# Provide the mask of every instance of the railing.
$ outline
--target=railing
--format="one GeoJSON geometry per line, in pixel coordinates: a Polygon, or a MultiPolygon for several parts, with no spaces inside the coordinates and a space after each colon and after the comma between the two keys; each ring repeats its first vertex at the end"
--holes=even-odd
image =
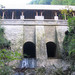
{"type": "Polygon", "coordinates": [[[47,26],[45,25],[49,26],[47,25],[51,26],[50,25],[54,26],[58,26],[62,25],[63,26],[67,25],[67,20],[60,20],[48,19],[41,20],[29,19],[23,19],[25,20],[17,19],[1,19],[0,22],[1,25],[28,25],[26,26],[30,25],[29,26],[35,25],[33,26],[40,25],[44,25],[47,26]]]}

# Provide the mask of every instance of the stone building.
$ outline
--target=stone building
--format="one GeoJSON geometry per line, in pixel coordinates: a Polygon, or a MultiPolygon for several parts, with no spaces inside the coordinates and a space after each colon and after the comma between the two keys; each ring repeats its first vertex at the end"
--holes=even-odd
{"type": "MultiPolygon", "coordinates": [[[[61,60],[62,55],[63,51],[63,47],[62,45],[65,34],[64,34],[66,30],[67,32],[68,27],[67,24],[67,20],[63,20],[61,14],[59,10],[64,9],[68,6],[54,5],[28,5],[23,8],[8,8],[0,9],[0,14],[2,18],[3,19],[0,19],[1,23],[0,21],[1,25],[5,28],[5,37],[9,40],[11,41],[11,50],[18,50],[22,53],[23,57],[23,59],[21,63],[21,67],[28,67],[33,68],[41,66],[48,66],[54,64],[57,66],[58,65],[60,65],[61,66],[63,62],[61,60]],[[24,56],[25,54],[28,56],[24,56]]],[[[73,16],[75,16],[75,6],[70,6],[68,7],[72,8],[73,12],[73,16]]]]}

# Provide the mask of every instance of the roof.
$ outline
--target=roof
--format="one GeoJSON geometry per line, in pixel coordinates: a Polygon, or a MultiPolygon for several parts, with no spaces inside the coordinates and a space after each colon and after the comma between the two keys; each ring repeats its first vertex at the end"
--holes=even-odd
{"type": "Polygon", "coordinates": [[[21,8],[14,6],[16,7],[10,8],[2,8],[5,9],[19,9],[32,10],[57,10],[66,9],[64,8],[68,9],[69,8],[73,10],[74,12],[75,10],[75,6],[71,6],[70,4],[70,6],[66,5],[26,5],[22,7],[19,7],[21,8]]]}

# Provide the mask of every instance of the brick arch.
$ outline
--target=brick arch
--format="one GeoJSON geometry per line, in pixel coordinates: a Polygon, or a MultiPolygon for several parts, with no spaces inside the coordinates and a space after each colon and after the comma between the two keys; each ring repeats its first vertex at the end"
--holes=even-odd
{"type": "Polygon", "coordinates": [[[56,55],[56,44],[53,42],[47,42],[46,45],[47,50],[47,54],[48,58],[51,57],[55,57],[56,55]]]}
{"type": "Polygon", "coordinates": [[[27,41],[29,42],[24,43],[23,48],[23,55],[26,55],[24,54],[28,55],[23,57],[25,58],[36,58],[36,51],[35,44],[33,42],[27,41]]]}

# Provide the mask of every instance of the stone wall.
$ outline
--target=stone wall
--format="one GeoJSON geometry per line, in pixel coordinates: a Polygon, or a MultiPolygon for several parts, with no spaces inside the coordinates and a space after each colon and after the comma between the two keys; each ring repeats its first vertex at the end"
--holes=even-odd
{"type": "Polygon", "coordinates": [[[68,29],[68,27],[67,26],[63,26],[59,25],[61,26],[56,26],[56,38],[57,50],[57,57],[60,58],[61,58],[63,51],[63,42],[65,35],[65,31],[69,30],[68,29]]]}
{"type": "Polygon", "coordinates": [[[11,49],[14,50],[19,50],[23,55],[23,47],[24,43],[28,42],[29,41],[34,43],[36,47],[36,54],[37,66],[42,66],[46,65],[46,66],[48,65],[49,67],[50,62],[53,63],[58,63],[56,59],[61,58],[63,51],[63,47],[62,45],[65,34],[64,34],[68,27],[66,25],[67,24],[64,20],[63,22],[59,21],[58,22],[52,21],[52,22],[49,20],[43,20],[41,21],[37,20],[39,21],[31,20],[24,20],[26,21],[22,20],[19,21],[15,20],[14,21],[12,20],[10,25],[10,23],[9,19],[8,21],[4,21],[4,19],[2,23],[1,23],[5,29],[5,37],[9,40],[11,41],[11,49]],[[46,43],[48,42],[53,42],[57,45],[56,54],[56,58],[51,58],[54,60],[51,60],[51,59],[47,57],[47,50],[46,43]],[[63,25],[64,23],[65,25],[63,25]]]}
{"type": "Polygon", "coordinates": [[[24,43],[29,41],[34,43],[35,45],[35,35],[36,29],[35,31],[35,26],[23,26],[23,41],[24,43]]]}
{"type": "Polygon", "coordinates": [[[23,40],[23,26],[16,25],[18,26],[12,25],[5,25],[3,26],[5,30],[5,36],[9,41],[10,39],[11,45],[11,49],[14,50],[18,50],[22,53],[23,40]]]}

